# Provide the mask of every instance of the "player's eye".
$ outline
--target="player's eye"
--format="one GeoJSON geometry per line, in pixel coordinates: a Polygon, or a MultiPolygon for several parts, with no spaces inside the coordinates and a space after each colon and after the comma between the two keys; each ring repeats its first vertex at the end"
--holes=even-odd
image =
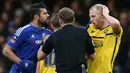
{"type": "Polygon", "coordinates": [[[93,18],[96,16],[94,15],[90,16],[93,18]]]}
{"type": "Polygon", "coordinates": [[[45,15],[48,13],[46,12],[44,13],[42,14],[45,15]]]}

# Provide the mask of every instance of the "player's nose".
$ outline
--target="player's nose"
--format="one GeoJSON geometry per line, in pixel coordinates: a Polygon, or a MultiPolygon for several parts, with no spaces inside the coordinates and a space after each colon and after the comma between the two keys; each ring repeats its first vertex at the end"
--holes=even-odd
{"type": "Polygon", "coordinates": [[[90,16],[90,22],[94,21],[93,20],[90,16]]]}
{"type": "Polygon", "coordinates": [[[47,18],[48,17],[51,15],[47,14],[47,18]]]}
{"type": "Polygon", "coordinates": [[[92,18],[91,20],[90,18],[90,22],[93,22],[92,18]]]}

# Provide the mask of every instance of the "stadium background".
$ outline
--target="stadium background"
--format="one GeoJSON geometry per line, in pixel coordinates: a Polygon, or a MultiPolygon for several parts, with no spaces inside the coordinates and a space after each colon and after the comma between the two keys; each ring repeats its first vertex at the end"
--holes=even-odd
{"type": "Polygon", "coordinates": [[[46,5],[47,5],[50,16],[51,17],[56,14],[59,9],[65,6],[73,9],[76,15],[76,24],[82,26],[87,26],[85,25],[89,22],[88,11],[89,13],[89,8],[96,3],[101,3],[107,5],[110,10],[110,15],[112,15],[117,18],[118,18],[121,23],[121,27],[122,26],[124,31],[121,44],[118,55],[115,62],[114,67],[113,73],[130,73],[130,8],[129,3],[130,5],[130,0],[0,0],[0,73],[8,73],[9,70],[12,64],[12,62],[2,55],[2,53],[3,47],[4,47],[8,40],[16,29],[29,23],[30,22],[28,10],[31,4],[43,1],[46,5]]]}

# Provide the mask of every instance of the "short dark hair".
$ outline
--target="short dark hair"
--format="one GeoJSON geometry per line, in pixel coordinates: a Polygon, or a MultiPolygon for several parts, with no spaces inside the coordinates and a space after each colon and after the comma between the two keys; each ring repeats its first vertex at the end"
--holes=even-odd
{"type": "Polygon", "coordinates": [[[59,18],[65,23],[72,23],[75,17],[75,14],[73,10],[69,8],[65,7],[63,7],[63,8],[59,10],[58,15],[59,18]]]}
{"type": "Polygon", "coordinates": [[[37,3],[32,5],[30,8],[30,16],[31,22],[33,19],[35,14],[36,15],[40,15],[40,8],[46,8],[47,9],[46,5],[42,2],[41,3],[37,3]]]}
{"type": "Polygon", "coordinates": [[[55,14],[53,17],[52,15],[51,22],[54,26],[56,28],[60,27],[59,18],[58,19],[58,14],[55,14]]]}

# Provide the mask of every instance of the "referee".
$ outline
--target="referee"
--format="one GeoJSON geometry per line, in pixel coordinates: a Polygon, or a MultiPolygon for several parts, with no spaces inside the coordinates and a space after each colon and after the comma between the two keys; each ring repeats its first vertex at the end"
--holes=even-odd
{"type": "Polygon", "coordinates": [[[86,65],[86,62],[85,55],[89,56],[87,57],[93,59],[94,59],[95,55],[94,47],[91,41],[91,39],[88,34],[86,30],[86,29],[79,27],[74,26],[75,16],[74,12],[69,8],[65,7],[61,9],[60,9],[58,13],[59,21],[59,22],[62,27],[62,28],[50,35],[48,39],[46,41],[42,48],[43,49],[39,49],[38,54],[37,56],[39,61],[42,60],[54,49],[56,57],[56,72],[59,73],[84,73],[83,70],[85,70],[80,67],[83,65],[87,66],[86,65]]]}

